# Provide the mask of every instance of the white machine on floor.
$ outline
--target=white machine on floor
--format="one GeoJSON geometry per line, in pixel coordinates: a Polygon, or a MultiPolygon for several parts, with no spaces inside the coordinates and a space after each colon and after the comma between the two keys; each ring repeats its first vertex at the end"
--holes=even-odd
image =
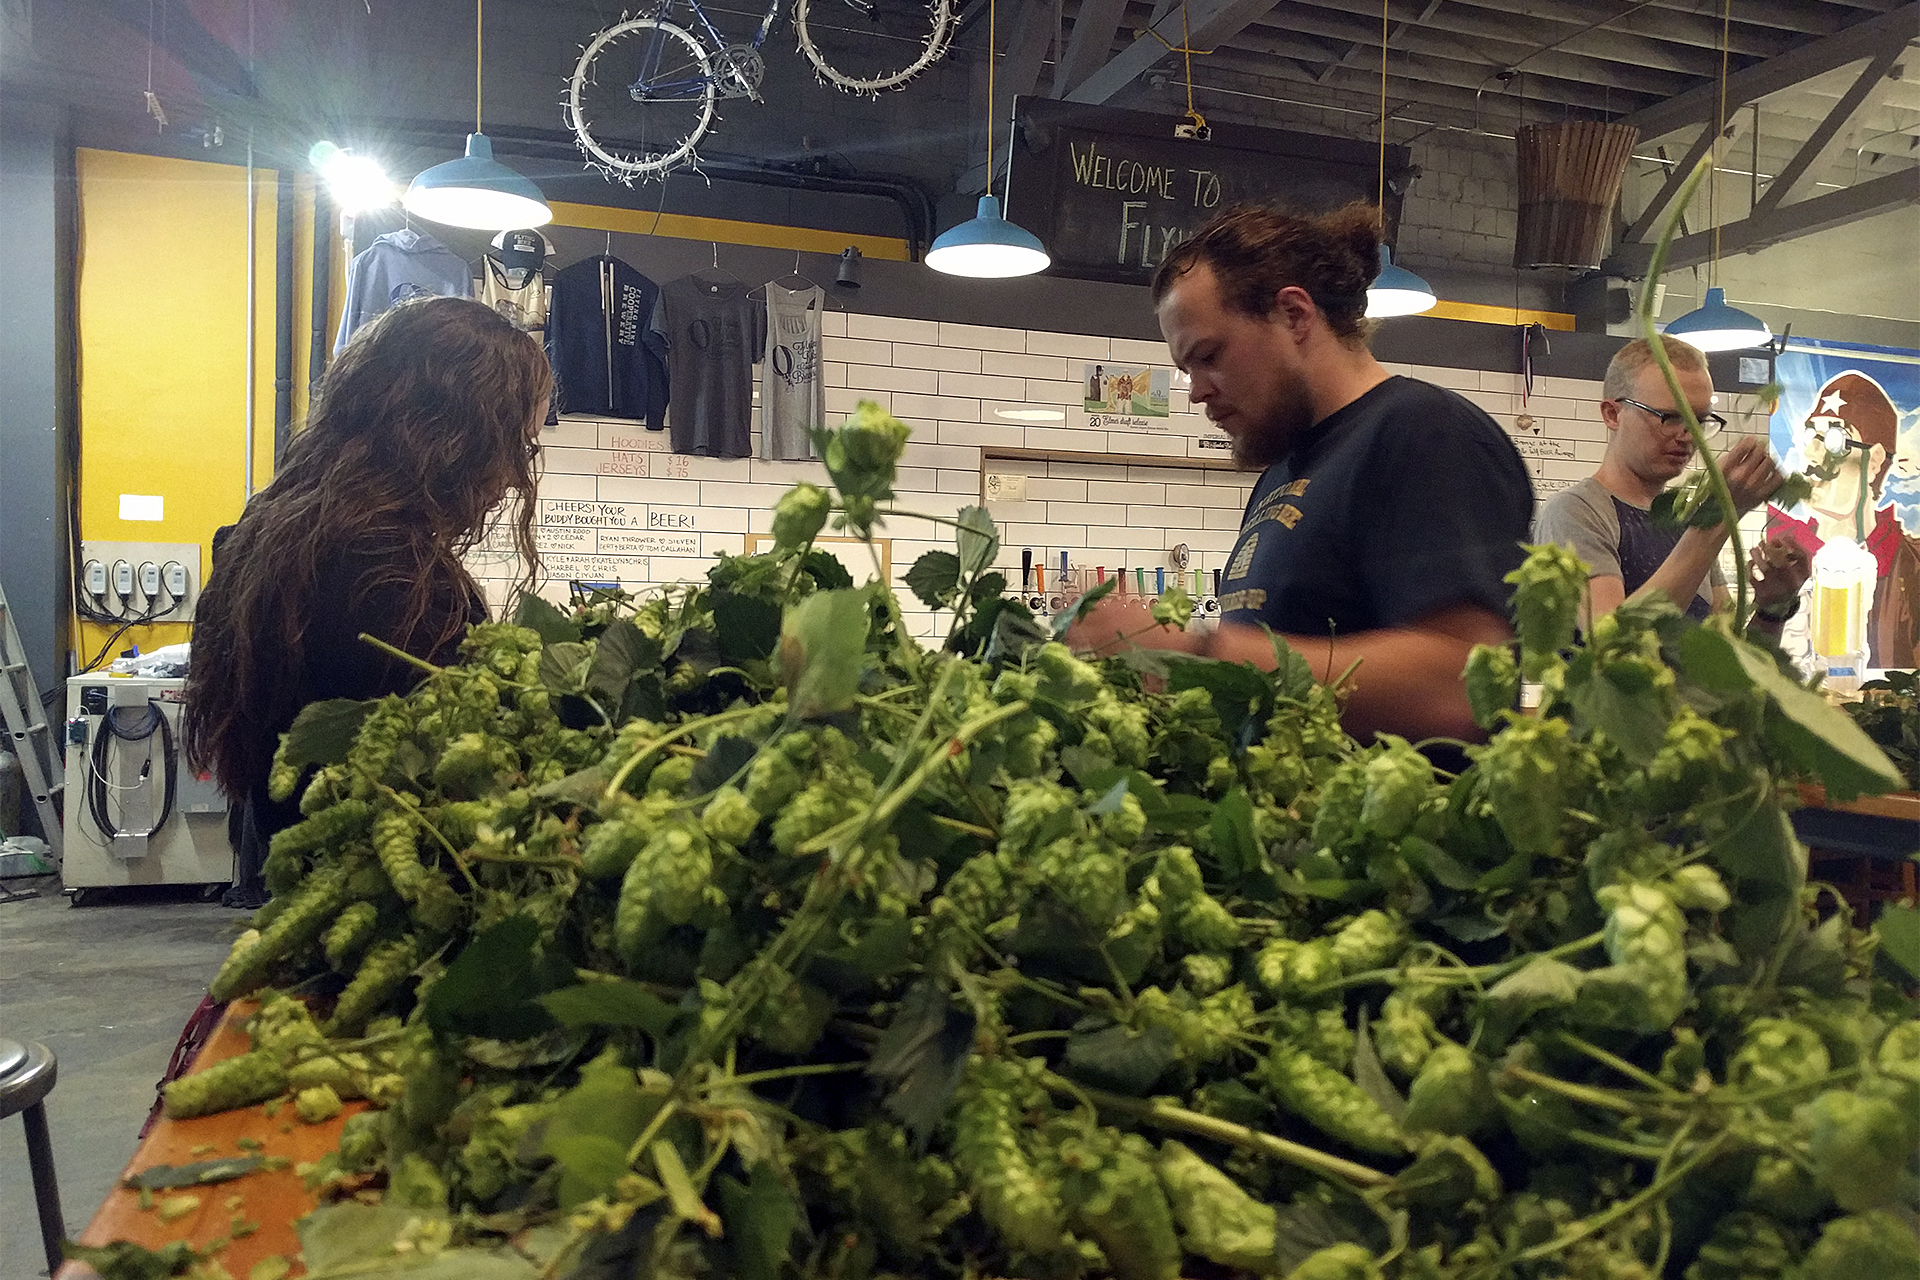
{"type": "Polygon", "coordinates": [[[138,885],[229,883],[235,860],[227,835],[227,801],[210,779],[196,778],[181,756],[180,720],[183,679],[125,677],[91,674],[69,678],[66,729],[67,787],[64,828],[63,885],[70,890],[138,885]]]}

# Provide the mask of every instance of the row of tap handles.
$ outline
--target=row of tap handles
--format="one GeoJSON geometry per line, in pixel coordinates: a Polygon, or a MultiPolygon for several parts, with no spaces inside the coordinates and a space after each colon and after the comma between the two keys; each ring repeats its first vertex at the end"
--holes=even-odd
{"type": "MultiPolygon", "coordinates": [[[[1137,595],[1144,602],[1163,593],[1169,585],[1181,585],[1183,570],[1141,566],[1108,568],[1102,565],[1073,567],[1067,550],[1059,552],[1057,569],[1048,569],[1043,557],[1037,560],[1031,547],[1022,549],[1020,597],[1035,616],[1044,617],[1068,610],[1076,598],[1086,591],[1107,582],[1110,571],[1116,580],[1115,595],[1137,595]]],[[[1222,572],[1218,567],[1209,572],[1196,567],[1191,570],[1192,616],[1197,619],[1217,619],[1221,611],[1219,600],[1222,572]]]]}

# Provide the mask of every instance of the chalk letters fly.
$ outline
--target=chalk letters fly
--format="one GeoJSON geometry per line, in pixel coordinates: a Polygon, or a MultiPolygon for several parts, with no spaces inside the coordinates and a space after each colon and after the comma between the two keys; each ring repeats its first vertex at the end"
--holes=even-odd
{"type": "MultiPolygon", "coordinates": [[[[1378,151],[1372,144],[1245,126],[1217,125],[1209,141],[1175,137],[1173,130],[1182,118],[1023,97],[1014,160],[1009,216],[1039,234],[1053,258],[1053,274],[1126,283],[1146,283],[1173,247],[1222,209],[1243,202],[1275,205],[1303,212],[1321,212],[1354,200],[1374,201],[1378,188],[1378,151]]],[[[1387,220],[1391,239],[1406,182],[1407,148],[1388,148],[1387,220]]]]}

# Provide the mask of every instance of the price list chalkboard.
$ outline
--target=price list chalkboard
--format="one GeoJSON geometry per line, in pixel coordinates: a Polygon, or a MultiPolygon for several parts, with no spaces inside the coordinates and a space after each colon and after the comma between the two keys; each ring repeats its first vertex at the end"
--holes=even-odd
{"type": "MultiPolygon", "coordinates": [[[[1024,97],[1018,103],[1009,216],[1040,236],[1053,260],[1053,274],[1124,283],[1146,283],[1171,249],[1216,214],[1237,203],[1266,204],[1306,213],[1322,212],[1356,200],[1373,203],[1379,187],[1379,152],[1376,144],[1241,125],[1216,124],[1206,140],[1175,135],[1184,118],[1024,97]]],[[[1409,175],[1407,147],[1388,147],[1386,223],[1391,242],[1409,175]]]]}

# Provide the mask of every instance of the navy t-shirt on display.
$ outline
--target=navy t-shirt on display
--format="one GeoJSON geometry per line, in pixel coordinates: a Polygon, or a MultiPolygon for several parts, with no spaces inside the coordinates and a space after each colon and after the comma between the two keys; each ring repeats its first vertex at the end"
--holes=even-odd
{"type": "Polygon", "coordinates": [[[1296,635],[1339,636],[1406,624],[1448,606],[1475,605],[1508,619],[1510,588],[1502,579],[1522,562],[1533,502],[1531,483],[1517,449],[1486,412],[1450,390],[1396,375],[1313,426],[1287,457],[1267,469],[1254,489],[1223,579],[1222,618],[1296,635]]]}

